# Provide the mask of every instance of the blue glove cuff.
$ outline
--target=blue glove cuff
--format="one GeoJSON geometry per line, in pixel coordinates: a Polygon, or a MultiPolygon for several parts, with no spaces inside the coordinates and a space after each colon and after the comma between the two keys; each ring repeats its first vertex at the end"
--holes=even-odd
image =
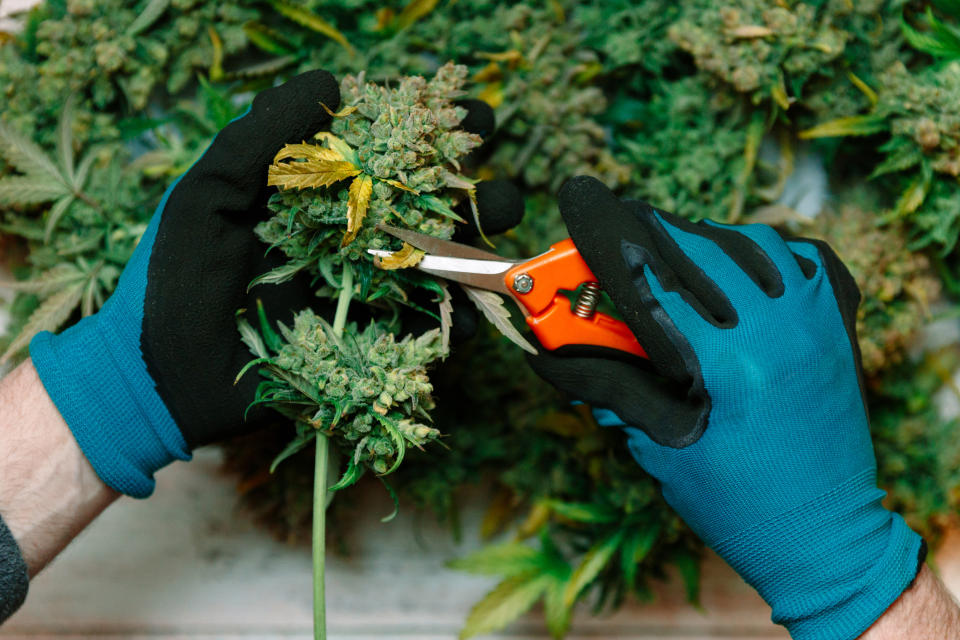
{"type": "Polygon", "coordinates": [[[885,509],[881,502],[886,494],[876,486],[875,469],[867,469],[826,494],[715,545],[715,549],[772,607],[772,620],[787,627],[794,640],[853,640],[875,622],[914,580],[919,568],[922,538],[908,527],[902,517],[885,509]]]}
{"type": "Polygon", "coordinates": [[[99,322],[99,316],[90,316],[56,336],[48,332],[38,333],[29,346],[34,366],[50,397],[71,429],[81,449],[102,481],[117,491],[138,498],[148,497],[155,488],[153,473],[177,459],[186,460],[191,458],[186,442],[157,392],[139,352],[125,352],[118,346],[131,344],[130,338],[122,339],[112,333],[120,328],[99,322]]]}

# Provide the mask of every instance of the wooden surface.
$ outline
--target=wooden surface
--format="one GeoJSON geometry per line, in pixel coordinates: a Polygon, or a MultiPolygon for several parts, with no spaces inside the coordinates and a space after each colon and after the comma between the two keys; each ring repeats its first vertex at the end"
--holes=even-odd
{"type": "MultiPolygon", "coordinates": [[[[183,640],[310,638],[310,551],[282,546],[254,527],[238,510],[231,480],[218,472],[219,453],[201,450],[193,463],[178,463],[160,473],[157,494],[148,501],[122,500],[113,506],[33,582],[27,604],[0,632],[2,639],[85,639],[104,638],[183,640]]],[[[330,556],[328,563],[328,607],[330,637],[360,640],[386,639],[453,640],[470,607],[494,582],[445,569],[444,562],[478,546],[474,538],[455,546],[447,532],[407,509],[389,525],[378,521],[391,508],[381,490],[374,486],[361,497],[360,519],[350,533],[352,557],[330,556]]],[[[685,604],[678,580],[660,586],[656,602],[646,605],[631,604],[616,614],[597,618],[584,614],[576,618],[570,639],[722,638],[787,639],[787,635],[769,622],[769,610],[753,591],[718,559],[710,555],[704,568],[702,612],[685,604]]],[[[938,555],[943,573],[956,593],[960,585],[960,540],[959,536],[938,555]]],[[[548,638],[538,615],[530,615],[498,638],[548,638]]],[[[476,532],[480,511],[466,508],[465,533],[476,532]]]]}

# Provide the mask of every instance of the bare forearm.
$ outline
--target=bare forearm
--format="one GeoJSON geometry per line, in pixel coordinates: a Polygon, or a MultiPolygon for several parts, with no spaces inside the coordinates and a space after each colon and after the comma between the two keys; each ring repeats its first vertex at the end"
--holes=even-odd
{"type": "Polygon", "coordinates": [[[0,381],[0,509],[0,513],[20,546],[31,576],[39,572],[85,527],[119,495],[101,482],[84,456],[59,412],[48,396],[29,359],[0,381]]]}
{"type": "Polygon", "coordinates": [[[904,638],[915,640],[946,640],[960,637],[960,608],[942,583],[927,566],[923,566],[912,587],[903,593],[897,601],[861,636],[859,640],[900,640],[904,638]]]}

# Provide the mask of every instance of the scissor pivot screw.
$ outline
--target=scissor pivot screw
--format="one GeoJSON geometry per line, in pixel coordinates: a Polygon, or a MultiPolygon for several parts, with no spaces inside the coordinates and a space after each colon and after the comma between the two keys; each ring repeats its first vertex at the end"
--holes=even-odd
{"type": "Polygon", "coordinates": [[[522,273],[516,275],[513,280],[513,288],[517,293],[524,294],[529,293],[532,289],[534,285],[534,279],[528,274],[522,273]]]}

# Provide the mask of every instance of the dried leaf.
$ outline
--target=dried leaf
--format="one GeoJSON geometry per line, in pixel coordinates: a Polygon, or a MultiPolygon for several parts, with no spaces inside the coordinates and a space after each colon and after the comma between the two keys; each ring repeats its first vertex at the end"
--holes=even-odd
{"type": "Polygon", "coordinates": [[[394,187],[414,194],[419,195],[418,191],[408,186],[397,180],[389,179],[385,179],[381,178],[380,181],[390,185],[394,187]]]}
{"type": "Polygon", "coordinates": [[[348,194],[347,219],[347,230],[342,241],[342,246],[346,246],[355,239],[360,230],[368,209],[372,193],[372,177],[362,174],[354,179],[350,186],[348,194]]]}
{"type": "Polygon", "coordinates": [[[373,260],[378,269],[391,270],[414,267],[421,261],[425,254],[423,250],[418,249],[409,244],[404,242],[402,248],[388,256],[382,258],[378,257],[373,260]]]}
{"type": "Polygon", "coordinates": [[[63,289],[45,300],[31,315],[23,328],[0,359],[0,363],[6,362],[14,355],[27,346],[34,336],[43,331],[55,331],[65,322],[76,309],[82,298],[86,284],[86,280],[80,280],[70,286],[63,289]]]}
{"type": "Polygon", "coordinates": [[[284,189],[298,189],[322,187],[331,185],[337,182],[357,176],[362,171],[349,162],[337,161],[308,161],[304,162],[286,162],[270,165],[268,172],[268,186],[278,186],[284,189]]]}
{"type": "Polygon", "coordinates": [[[502,629],[518,618],[535,604],[548,588],[553,580],[552,576],[541,574],[529,574],[508,578],[500,583],[472,608],[459,637],[465,639],[502,629]]]}
{"type": "Polygon", "coordinates": [[[355,55],[355,50],[347,39],[335,26],[309,10],[295,5],[283,0],[272,0],[271,5],[281,14],[300,25],[331,38],[347,50],[350,55],[355,55]]]}
{"type": "Polygon", "coordinates": [[[63,177],[53,161],[49,158],[41,147],[25,136],[14,130],[7,123],[0,122],[0,152],[8,163],[23,173],[38,176],[43,176],[58,181],[63,181],[63,177]]]}
{"type": "Polygon", "coordinates": [[[125,33],[126,37],[132,37],[137,35],[147,29],[162,16],[170,4],[170,0],[149,0],[145,7],[128,27],[125,33]]]}
{"type": "Polygon", "coordinates": [[[752,38],[765,37],[774,35],[774,31],[768,27],[760,25],[741,25],[729,31],[730,35],[736,38],[752,38]]]}
{"type": "Polygon", "coordinates": [[[510,321],[510,312],[504,305],[503,299],[496,293],[464,285],[463,288],[469,297],[483,314],[502,334],[524,350],[534,355],[538,353],[537,349],[527,341],[513,325],[510,321]]]}
{"type": "Polygon", "coordinates": [[[334,111],[330,109],[327,105],[321,102],[321,106],[327,113],[333,117],[343,117],[348,115],[354,112],[359,108],[358,105],[354,105],[348,106],[343,108],[338,111],[334,111]]]}
{"type": "Polygon", "coordinates": [[[0,178],[0,205],[34,205],[48,202],[69,194],[69,189],[62,181],[52,180],[44,176],[33,174],[25,176],[9,176],[0,178]]]}
{"type": "Polygon", "coordinates": [[[346,161],[342,154],[334,149],[303,142],[296,144],[286,144],[275,156],[273,160],[275,164],[285,159],[291,158],[299,160],[328,161],[336,162],[341,161],[346,161]]]}

